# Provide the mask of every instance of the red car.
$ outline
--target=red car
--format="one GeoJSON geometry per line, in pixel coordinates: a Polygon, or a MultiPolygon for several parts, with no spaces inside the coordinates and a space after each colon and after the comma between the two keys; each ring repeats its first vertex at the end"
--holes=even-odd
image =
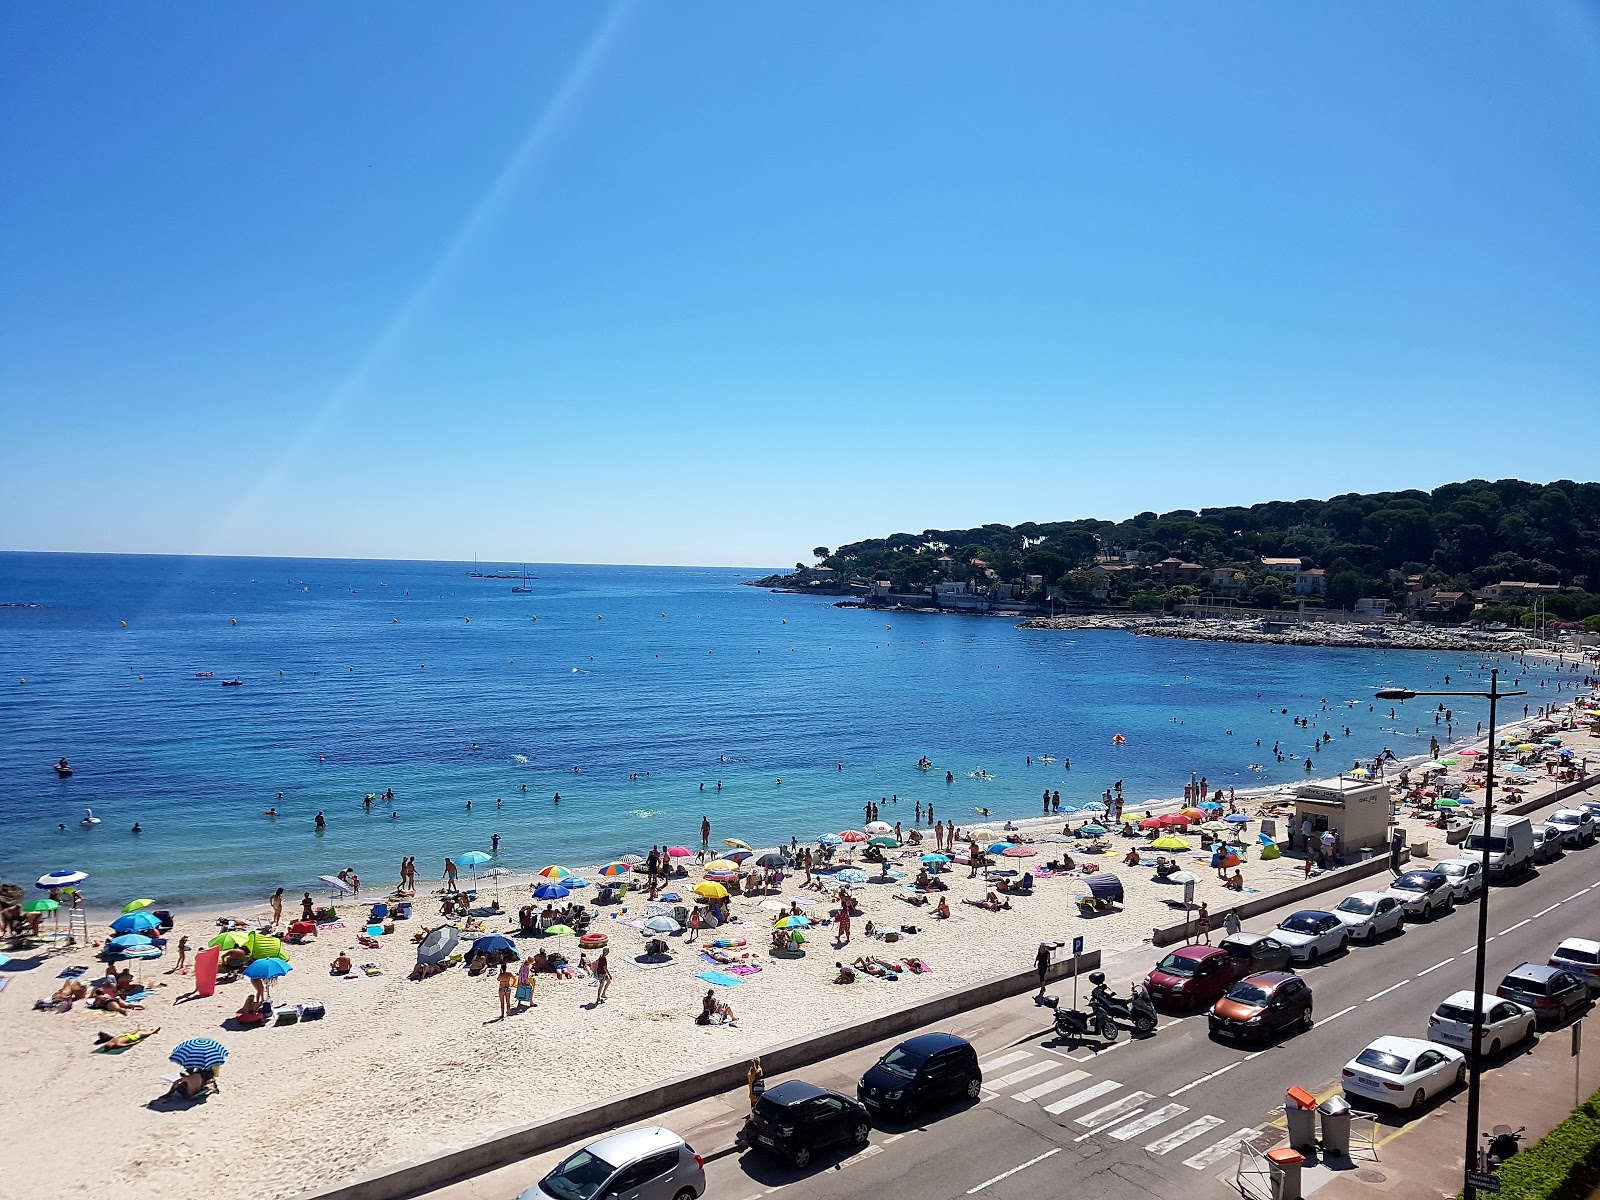
{"type": "Polygon", "coordinates": [[[1212,1006],[1240,976],[1247,963],[1216,946],[1195,945],[1181,947],[1168,954],[1147,976],[1145,983],[1153,1003],[1176,1008],[1200,1009],[1212,1006]]]}

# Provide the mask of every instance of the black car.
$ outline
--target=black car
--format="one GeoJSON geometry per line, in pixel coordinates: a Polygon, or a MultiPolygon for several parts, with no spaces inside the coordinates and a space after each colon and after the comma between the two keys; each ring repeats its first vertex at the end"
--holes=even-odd
{"type": "Polygon", "coordinates": [[[960,1097],[978,1098],[983,1083],[975,1049],[964,1039],[951,1034],[931,1033],[911,1038],[894,1047],[863,1075],[857,1090],[858,1097],[875,1114],[905,1117],[960,1097]]]}
{"type": "Polygon", "coordinates": [[[1505,975],[1496,991],[1497,996],[1516,1001],[1533,1009],[1537,1025],[1543,1026],[1562,1021],[1571,1014],[1585,1011],[1589,1002],[1588,983],[1570,971],[1543,964],[1524,963],[1505,975]]]}
{"type": "Polygon", "coordinates": [[[795,1079],[778,1085],[763,1092],[742,1128],[741,1136],[745,1145],[787,1156],[799,1168],[807,1167],[816,1151],[838,1143],[846,1143],[858,1147],[867,1145],[871,1128],[868,1110],[863,1104],[843,1094],[795,1079]]]}

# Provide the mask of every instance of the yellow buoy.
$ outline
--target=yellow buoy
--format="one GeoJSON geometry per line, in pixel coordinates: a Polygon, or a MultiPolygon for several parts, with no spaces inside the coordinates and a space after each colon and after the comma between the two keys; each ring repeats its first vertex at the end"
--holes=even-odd
{"type": "Polygon", "coordinates": [[[892,625],[886,625],[886,630],[892,630],[892,625]]]}

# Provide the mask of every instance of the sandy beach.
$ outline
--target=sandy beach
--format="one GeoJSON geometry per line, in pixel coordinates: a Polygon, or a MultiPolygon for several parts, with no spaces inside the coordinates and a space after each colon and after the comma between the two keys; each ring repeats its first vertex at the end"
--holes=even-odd
{"type": "MultiPolygon", "coordinates": [[[[357,946],[358,917],[395,882],[367,880],[360,902],[340,901],[341,925],[322,929],[314,942],[288,948],[294,971],[273,987],[280,1006],[322,1000],[326,1019],[275,1028],[223,1029],[250,989],[248,980],[225,984],[209,999],[186,999],[193,977],[168,973],[173,955],[145,966],[146,1008],[125,1018],[76,1007],[65,1014],[30,1011],[70,966],[88,966],[86,980],[101,974],[91,948],[54,945],[12,952],[0,1005],[6,1030],[0,1065],[8,1084],[0,1109],[13,1129],[38,1118],[45,1098],[72,1127],[72,1170],[19,1137],[0,1150],[0,1170],[21,1192],[81,1196],[106,1190],[198,1200],[221,1185],[259,1197],[284,1197],[387,1164],[464,1144],[556,1111],[854,1018],[864,1019],[924,996],[1028,967],[1038,941],[1085,935],[1088,946],[1109,952],[1137,945],[1182,911],[1180,889],[1153,883],[1148,864],[1132,869],[1117,862],[1128,846],[1117,838],[1101,862],[1127,884],[1127,903],[1116,912],[1085,919],[1074,902],[1087,888],[1079,873],[1056,874],[1007,911],[991,912],[959,902],[982,897],[987,885],[955,865],[945,875],[952,918],[895,900],[897,881],[873,881],[854,888],[862,906],[849,947],[835,949],[832,926],[817,926],[802,959],[778,959],[767,952],[773,913],[761,901],[798,896],[819,901],[809,912],[828,913],[827,894],[794,889],[794,875],[778,893],[732,899],[733,926],[716,932],[747,937],[749,960],[761,970],[716,993],[735,1010],[737,1025],[695,1025],[709,964],[685,935],[673,936],[670,964],[648,968],[638,962],[646,935],[620,923],[644,915],[643,893],[597,911],[594,928],[610,934],[615,979],[606,1005],[596,1006],[592,980],[539,978],[533,1007],[500,1021],[493,973],[475,979],[459,968],[417,983],[405,978],[416,958],[410,932],[440,922],[436,880],[420,879],[415,916],[371,950],[357,946]],[[220,1094],[193,1106],[150,1106],[174,1069],[165,1056],[188,1037],[216,1037],[230,1049],[220,1094]],[[931,965],[932,972],[836,985],[834,963],[869,953],[893,962],[911,954],[931,965]],[[92,1053],[96,1031],[116,1032],[160,1026],[160,1034],[116,1056],[92,1053]],[[864,937],[865,922],[918,928],[894,945],[864,937]],[[344,950],[379,973],[334,977],[328,965],[344,950]]],[[[181,909],[173,935],[203,947],[225,916],[256,924],[271,918],[263,895],[224,911],[181,909]]],[[[1243,870],[1251,895],[1271,894],[1302,880],[1298,859],[1259,862],[1252,854],[1243,870]]],[[[483,920],[489,931],[510,931],[531,880],[521,877],[500,880],[505,912],[483,920]]],[[[1238,898],[1197,858],[1197,896],[1218,916],[1238,898]]],[[[102,938],[115,911],[88,886],[91,935],[102,938]]],[[[577,960],[574,937],[519,938],[519,949],[560,949],[577,960]]],[[[998,864],[1036,869],[1071,846],[1035,843],[1036,856],[998,864]]],[[[1017,821],[1022,838],[1059,835],[1062,818],[1017,821]]],[[[889,851],[894,870],[915,874],[917,849],[889,851]]],[[[1240,798],[1241,809],[1255,811],[1276,797],[1275,790],[1240,798]]],[[[1568,742],[1582,753],[1600,750],[1600,741],[1581,734],[1568,742]]],[[[1406,819],[1412,841],[1428,832],[1422,819],[1406,819]]]]}

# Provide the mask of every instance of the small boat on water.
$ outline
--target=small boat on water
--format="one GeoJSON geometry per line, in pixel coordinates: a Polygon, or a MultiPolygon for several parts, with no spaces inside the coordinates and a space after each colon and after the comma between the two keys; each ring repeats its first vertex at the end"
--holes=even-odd
{"type": "Polygon", "coordinates": [[[222,681],[222,686],[226,686],[233,687],[242,686],[244,680],[235,678],[236,679],[226,679],[222,681]]]}
{"type": "Polygon", "coordinates": [[[195,672],[195,678],[200,679],[206,679],[214,677],[214,671],[206,671],[204,672],[195,672]]]}
{"type": "Polygon", "coordinates": [[[521,584],[514,584],[511,589],[512,594],[531,594],[533,590],[530,585],[530,581],[538,577],[529,576],[526,569],[526,565],[523,563],[522,578],[521,584]]]}

